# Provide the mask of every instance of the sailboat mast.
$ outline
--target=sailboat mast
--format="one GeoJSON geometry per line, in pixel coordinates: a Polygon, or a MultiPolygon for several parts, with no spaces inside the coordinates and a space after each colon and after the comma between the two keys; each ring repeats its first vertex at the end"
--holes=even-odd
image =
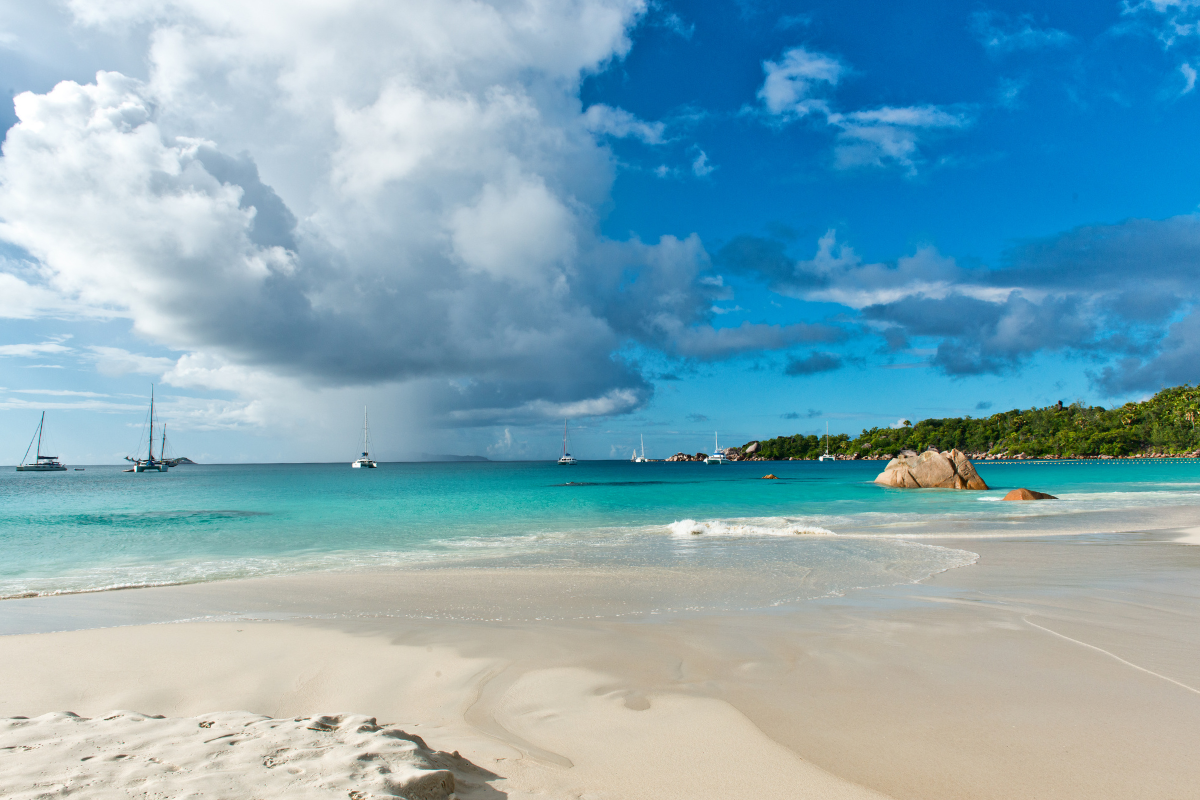
{"type": "Polygon", "coordinates": [[[154,397],[154,386],[152,383],[152,394],[150,410],[150,424],[148,444],[148,461],[153,461],[153,454],[152,450],[153,438],[154,397]]]}
{"type": "Polygon", "coordinates": [[[37,458],[40,460],[40,446],[42,439],[42,434],[44,423],[44,416],[45,412],[43,410],[39,424],[38,433],[37,458]]]}
{"type": "Polygon", "coordinates": [[[567,420],[564,420],[563,444],[562,451],[564,458],[567,453],[567,420]]]}
{"type": "Polygon", "coordinates": [[[369,452],[368,429],[368,413],[367,406],[364,406],[364,427],[363,450],[363,456],[366,457],[369,452]]]}
{"type": "Polygon", "coordinates": [[[644,461],[645,458],[644,443],[644,435],[640,435],[641,441],[641,455],[644,461]]]}
{"type": "Polygon", "coordinates": [[[165,461],[165,453],[166,431],[167,426],[164,422],[163,431],[161,439],[160,452],[160,461],[165,461]]]}

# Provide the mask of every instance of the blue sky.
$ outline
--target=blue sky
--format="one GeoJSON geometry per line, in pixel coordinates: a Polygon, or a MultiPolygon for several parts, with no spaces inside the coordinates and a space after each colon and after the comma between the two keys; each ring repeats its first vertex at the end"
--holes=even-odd
{"type": "Polygon", "coordinates": [[[16,461],[44,408],[63,456],[76,463],[112,463],[136,446],[150,382],[156,384],[177,451],[208,461],[337,460],[353,456],[362,405],[371,405],[374,447],[382,459],[446,452],[535,459],[556,453],[563,417],[572,419],[574,451],[584,458],[626,457],[641,433],[652,456],[710,448],[714,429],[726,444],[793,432],[851,432],[904,419],[973,414],[1064,400],[1110,405],[1199,378],[1200,161],[1194,156],[1200,55],[1200,2],[994,3],[643,3],[638,0],[580,0],[551,7],[520,3],[301,4],[183,0],[122,5],[82,1],[35,8],[8,2],[0,19],[0,68],[15,102],[0,113],[7,135],[0,164],[0,448],[16,461]]]}

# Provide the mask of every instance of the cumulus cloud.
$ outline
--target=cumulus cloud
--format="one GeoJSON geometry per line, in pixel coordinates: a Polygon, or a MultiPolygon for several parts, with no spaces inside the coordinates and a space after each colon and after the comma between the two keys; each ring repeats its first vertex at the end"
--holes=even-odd
{"type": "Polygon", "coordinates": [[[767,116],[776,123],[783,124],[806,118],[818,119],[837,131],[833,166],[838,169],[897,166],[908,175],[915,175],[921,158],[920,147],[938,133],[969,127],[973,121],[969,109],[934,106],[884,107],[846,111],[835,111],[828,94],[849,70],[840,60],[832,56],[797,47],[786,51],[781,61],[763,61],[765,79],[757,95],[767,116]]]}
{"type": "MultiPolygon", "coordinates": [[[[127,317],[143,338],[186,355],[173,364],[94,350],[101,370],[164,373],[175,385],[235,392],[247,408],[276,381],[295,380],[316,387],[406,385],[405,397],[437,424],[486,424],[551,416],[623,413],[644,404],[653,390],[635,365],[617,356],[630,342],[683,358],[720,359],[752,349],[831,339],[837,331],[799,326],[713,329],[711,308],[729,289],[711,281],[709,258],[698,238],[612,241],[597,233],[598,210],[608,199],[615,162],[604,137],[634,137],[652,145],[663,141],[665,127],[609,106],[579,107],[579,82],[630,50],[629,31],[647,10],[643,0],[579,0],[555,4],[416,0],[382,5],[361,0],[332,6],[220,0],[122,3],[73,0],[74,23],[98,35],[146,35],[146,78],[102,70],[92,82],[64,81],[45,94],[23,93],[14,100],[19,123],[9,130],[0,162],[0,238],[30,253],[38,281],[21,278],[19,312],[44,316],[55,302],[127,317]]],[[[702,152],[691,168],[698,175],[714,169],[702,152]]]]}

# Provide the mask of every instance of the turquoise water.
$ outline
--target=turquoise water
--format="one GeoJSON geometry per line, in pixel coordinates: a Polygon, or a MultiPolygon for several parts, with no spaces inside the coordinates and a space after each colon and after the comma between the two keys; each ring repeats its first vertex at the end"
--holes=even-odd
{"type": "Polygon", "coordinates": [[[1200,505],[1200,462],[1089,462],[976,465],[993,492],[887,490],[870,482],[883,466],[877,462],[765,462],[714,466],[686,463],[585,462],[571,468],[544,463],[381,464],[378,470],[352,470],[345,464],[189,466],[163,474],[129,474],[114,466],[54,474],[0,472],[0,597],[85,591],[315,570],[481,564],[676,564],[759,558],[819,564],[833,575],[846,563],[846,585],[865,585],[875,572],[914,580],[973,560],[969,551],[915,544],[923,534],[983,535],[1000,530],[1069,530],[1078,515],[1146,509],[1200,505]],[[1059,494],[1060,503],[996,503],[1004,492],[1019,485],[1059,494]],[[770,471],[782,480],[761,480],[770,471]]]}

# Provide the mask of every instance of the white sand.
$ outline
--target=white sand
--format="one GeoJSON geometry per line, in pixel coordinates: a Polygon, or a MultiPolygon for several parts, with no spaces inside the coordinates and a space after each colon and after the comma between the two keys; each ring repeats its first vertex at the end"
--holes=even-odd
{"type": "MultiPolygon", "coordinates": [[[[1200,548],[1160,546],[1176,533],[1148,536],[976,542],[979,564],[940,575],[921,586],[900,586],[762,612],[495,623],[394,616],[397,609],[443,605],[456,616],[475,603],[592,604],[595,591],[629,599],[633,576],[590,576],[567,569],[496,571],[453,570],[369,575],[328,575],[113,593],[96,601],[137,606],[206,603],[250,611],[327,614],[341,602],[351,615],[334,619],[181,623],[0,637],[0,718],[72,711],[93,721],[57,717],[0,725],[0,749],[0,759],[0,796],[40,797],[28,787],[94,776],[116,797],[186,797],[185,784],[150,792],[151,780],[204,780],[204,798],[388,796],[385,773],[357,757],[374,749],[381,733],[357,730],[316,732],[292,720],[334,713],[373,716],[428,743],[396,739],[394,775],[414,776],[432,768],[451,769],[462,800],[837,798],[891,797],[905,800],[1167,798],[1197,796],[1200,762],[1200,548]],[[199,738],[199,721],[255,730],[225,745],[199,738]],[[303,774],[263,764],[285,747],[303,774]],[[168,717],[104,720],[115,707],[168,717]],[[337,741],[326,754],[309,754],[314,741],[337,741]],[[435,751],[459,751],[464,761],[446,762],[435,751]],[[114,759],[81,761],[89,747],[114,759]],[[214,717],[212,709],[245,709],[214,717]]],[[[46,613],[79,605],[49,599],[8,607],[46,613]]],[[[105,797],[95,785],[76,796],[105,797]]]]}
{"type": "Polygon", "coordinates": [[[435,800],[446,800],[458,788],[460,797],[468,797],[484,774],[456,755],[432,751],[419,739],[399,729],[378,727],[374,718],[359,716],[276,719],[236,711],[185,718],[149,717],[135,712],[118,712],[90,720],[66,713],[52,713],[29,719],[0,720],[0,796],[17,800],[77,795],[100,800],[136,798],[186,797],[237,798],[266,797],[311,798],[348,797],[354,800],[397,796],[435,800]]]}
{"type": "Polygon", "coordinates": [[[1180,531],[1183,535],[1178,538],[1174,539],[1175,542],[1184,544],[1195,545],[1200,545],[1200,527],[1186,528],[1180,531]]]}

